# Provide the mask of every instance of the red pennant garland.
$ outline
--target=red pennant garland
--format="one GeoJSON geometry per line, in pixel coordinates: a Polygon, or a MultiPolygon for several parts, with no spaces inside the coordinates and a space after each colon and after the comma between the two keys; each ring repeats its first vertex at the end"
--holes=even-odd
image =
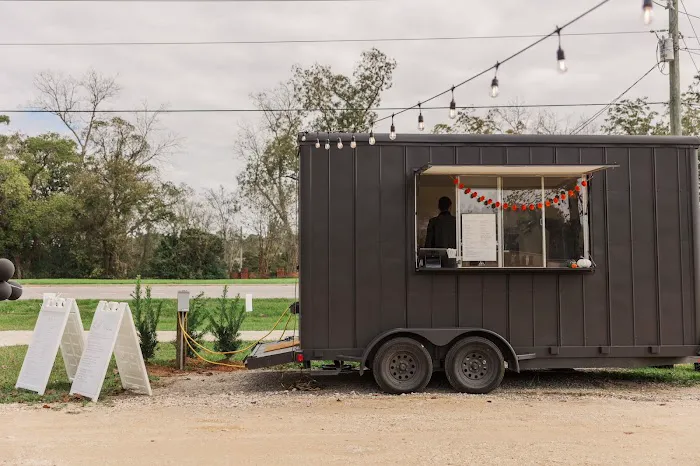
{"type": "Polygon", "coordinates": [[[541,209],[552,206],[552,204],[557,204],[566,200],[567,197],[572,198],[581,193],[582,187],[587,187],[588,183],[586,180],[583,180],[572,189],[566,190],[562,190],[560,194],[551,199],[547,199],[544,203],[540,202],[536,204],[523,205],[519,206],[515,204],[502,203],[498,201],[494,202],[493,199],[488,199],[483,195],[480,196],[477,192],[468,187],[465,188],[463,183],[459,183],[459,178],[454,177],[453,180],[455,185],[459,185],[459,189],[464,191],[465,194],[470,194],[470,197],[485,205],[494,208],[502,208],[506,210],[510,209],[514,212],[519,210],[523,211],[541,209]]]}

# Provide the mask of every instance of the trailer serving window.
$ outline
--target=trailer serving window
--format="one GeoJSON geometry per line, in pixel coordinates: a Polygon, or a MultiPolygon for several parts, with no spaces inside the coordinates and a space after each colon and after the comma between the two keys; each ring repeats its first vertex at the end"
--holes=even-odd
{"type": "Polygon", "coordinates": [[[428,166],[418,171],[416,178],[416,264],[418,269],[445,268],[570,268],[571,264],[583,258],[590,259],[588,208],[588,182],[590,174],[608,166],[481,166],[428,166]],[[439,199],[450,198],[450,203],[443,202],[442,208],[449,204],[449,215],[439,210],[439,199]],[[444,233],[451,228],[455,229],[454,236],[444,233]]]}

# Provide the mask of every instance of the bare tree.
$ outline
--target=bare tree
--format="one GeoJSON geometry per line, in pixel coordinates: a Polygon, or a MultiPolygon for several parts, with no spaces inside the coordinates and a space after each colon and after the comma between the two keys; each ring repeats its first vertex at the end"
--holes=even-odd
{"type": "Polygon", "coordinates": [[[221,186],[217,189],[210,189],[205,192],[205,197],[206,203],[211,212],[213,225],[217,233],[224,242],[224,262],[226,263],[229,274],[238,268],[242,267],[242,262],[239,258],[242,250],[242,235],[237,230],[237,218],[240,211],[240,207],[236,194],[221,186]]]}
{"type": "Polygon", "coordinates": [[[91,69],[80,79],[46,71],[39,74],[35,79],[34,85],[40,94],[33,103],[33,106],[57,115],[73,135],[80,149],[80,155],[84,158],[87,154],[95,123],[98,119],[99,110],[104,103],[118,94],[120,89],[116,82],[114,77],[105,77],[91,69]]]}

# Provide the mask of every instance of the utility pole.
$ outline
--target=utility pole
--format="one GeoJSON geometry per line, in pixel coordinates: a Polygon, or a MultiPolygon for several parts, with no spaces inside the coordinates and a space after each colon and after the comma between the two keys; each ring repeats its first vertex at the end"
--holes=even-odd
{"type": "Polygon", "coordinates": [[[679,47],[680,34],[679,31],[679,0],[668,0],[669,20],[669,33],[671,37],[673,45],[673,59],[670,64],[669,81],[670,79],[670,127],[672,135],[682,135],[681,114],[680,58],[679,47]]]}

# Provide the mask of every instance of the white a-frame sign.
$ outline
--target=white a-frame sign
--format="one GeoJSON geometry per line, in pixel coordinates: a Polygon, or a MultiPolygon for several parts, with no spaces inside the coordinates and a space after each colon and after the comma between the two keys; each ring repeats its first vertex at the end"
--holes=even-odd
{"type": "Polygon", "coordinates": [[[70,381],[74,379],[84,346],[83,326],[76,300],[60,298],[47,294],[44,299],[26,355],[15,387],[37,392],[43,396],[60,346],[66,372],[70,381]]]}
{"type": "Polygon", "coordinates": [[[100,394],[112,354],[114,354],[123,388],[139,393],[152,395],[151,387],[140,348],[138,337],[131,312],[127,303],[121,303],[100,301],[93,319],[86,346],[79,364],[71,389],[70,394],[79,394],[96,401],[100,394]]]}

